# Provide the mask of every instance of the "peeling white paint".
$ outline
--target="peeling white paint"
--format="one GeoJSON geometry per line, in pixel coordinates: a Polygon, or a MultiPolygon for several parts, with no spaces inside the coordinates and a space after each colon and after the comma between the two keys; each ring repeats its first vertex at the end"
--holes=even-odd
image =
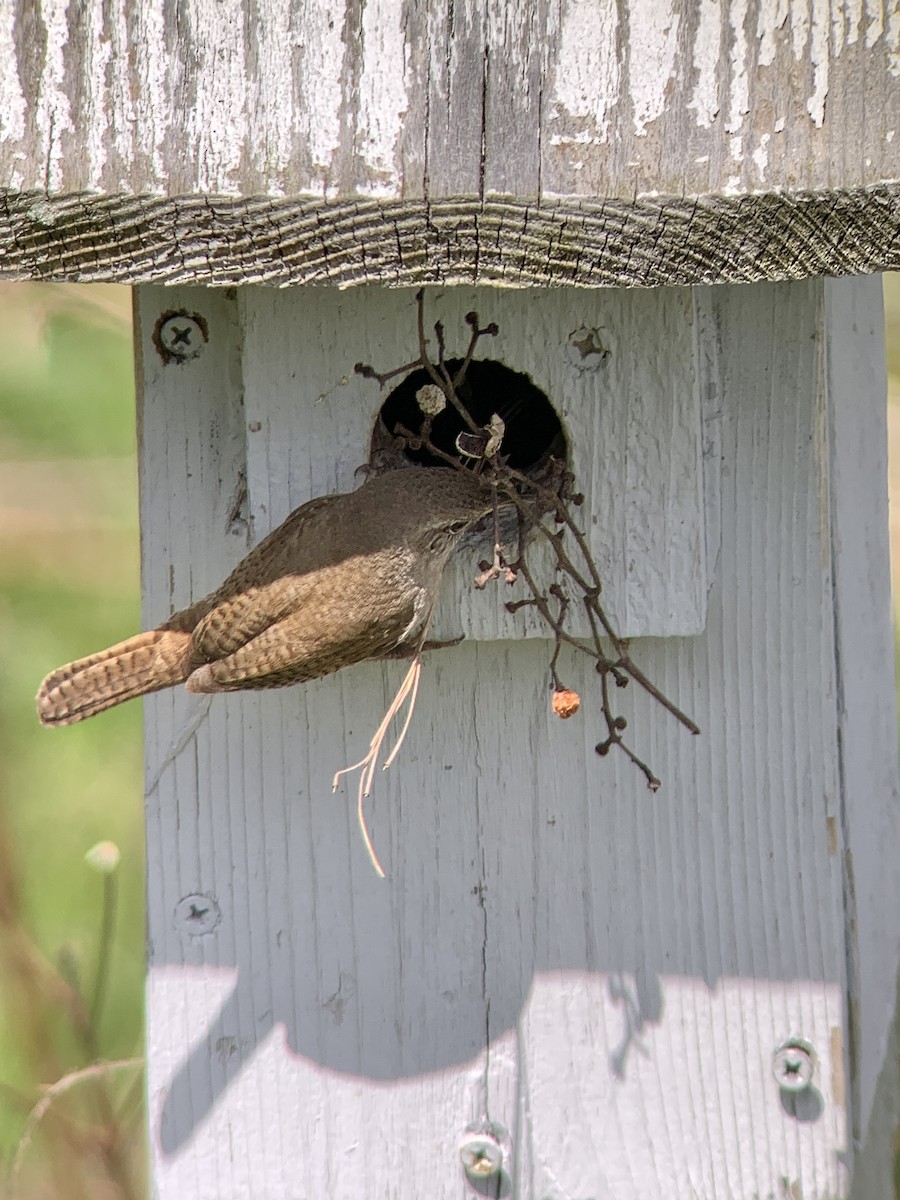
{"type": "Polygon", "coordinates": [[[573,135],[561,134],[553,134],[550,139],[550,144],[555,146],[588,145],[601,145],[604,140],[585,131],[582,131],[573,135]]]}
{"type": "Polygon", "coordinates": [[[668,86],[676,71],[677,37],[680,19],[668,0],[646,0],[641,4],[629,8],[629,87],[633,109],[634,132],[638,137],[645,136],[647,126],[664,113],[668,86]]]}
{"type": "Polygon", "coordinates": [[[887,33],[889,70],[893,76],[900,75],[900,4],[895,1],[891,7],[888,22],[887,33]]]}
{"type": "Polygon", "coordinates": [[[586,136],[595,136],[602,142],[609,140],[610,114],[619,99],[620,81],[620,68],[616,52],[618,21],[618,7],[615,0],[572,0],[566,7],[562,19],[552,106],[555,116],[565,116],[590,122],[590,130],[584,130],[586,136]]]}
{"type": "MultiPolygon", "coordinates": [[[[114,71],[109,86],[112,127],[113,131],[121,131],[121,135],[113,139],[120,161],[117,165],[116,187],[126,191],[130,184],[130,175],[134,165],[135,138],[138,132],[137,115],[130,71],[114,71]]],[[[129,61],[129,36],[128,17],[133,7],[128,0],[120,0],[108,6],[108,27],[113,62],[129,61]]]]}
{"type": "Polygon", "coordinates": [[[302,26],[296,29],[302,57],[298,74],[299,96],[296,102],[300,137],[312,160],[314,175],[309,181],[309,189],[327,194],[335,190],[331,176],[333,160],[340,146],[340,118],[342,107],[341,73],[344,51],[341,7],[330,0],[309,0],[302,10],[302,26]]]}
{"type": "Polygon", "coordinates": [[[108,108],[108,97],[106,85],[107,68],[112,56],[112,41],[103,35],[103,12],[99,5],[88,4],[82,8],[82,18],[86,31],[85,45],[90,55],[84,62],[84,70],[87,80],[84,105],[82,134],[84,138],[88,164],[88,186],[92,191],[101,189],[106,161],[106,140],[117,127],[111,118],[108,108]]]}
{"type": "Polygon", "coordinates": [[[791,38],[794,57],[798,62],[804,58],[809,40],[810,22],[808,7],[810,0],[804,0],[802,4],[793,3],[790,8],[791,16],[791,38]]]}
{"type": "Polygon", "coordinates": [[[752,156],[753,161],[757,168],[760,179],[764,181],[768,166],[768,144],[772,135],[766,133],[761,135],[758,146],[752,156]]]}
{"type": "Polygon", "coordinates": [[[164,0],[146,0],[133,10],[136,32],[132,49],[135,61],[136,73],[141,82],[141,87],[135,101],[137,128],[141,152],[148,157],[153,178],[164,185],[168,183],[168,173],[163,154],[164,141],[168,127],[170,107],[167,77],[169,62],[165,37],[164,0]]]}
{"type": "Polygon", "coordinates": [[[359,87],[359,109],[360,151],[370,178],[368,186],[359,189],[372,196],[388,196],[396,193],[399,186],[399,164],[397,160],[397,147],[402,131],[403,118],[409,103],[408,57],[404,34],[402,8],[391,0],[368,0],[363,9],[363,29],[362,34],[363,64],[359,87]]]}
{"type": "Polygon", "coordinates": [[[69,99],[64,89],[65,73],[65,50],[68,39],[68,27],[67,20],[68,0],[42,0],[38,5],[38,19],[44,24],[46,31],[46,53],[36,104],[36,123],[41,138],[45,171],[44,186],[51,191],[60,190],[63,184],[62,161],[62,136],[73,129],[69,99]]]}
{"type": "MultiPolygon", "coordinates": [[[[545,32],[546,46],[523,53],[518,40],[526,0],[455,0],[452,31],[445,28],[446,10],[436,6],[419,15],[391,0],[371,0],[356,9],[327,0],[268,0],[263,20],[242,0],[164,0],[79,2],[77,23],[72,0],[0,0],[0,146],[5,184],[68,190],[237,193],[398,196],[418,193],[429,138],[417,65],[423,52],[430,57],[430,121],[472,132],[473,123],[458,120],[462,109],[479,103],[483,47],[491,54],[491,81],[516,94],[536,84],[530,68],[543,65],[542,145],[557,149],[542,178],[545,191],[588,191],[609,180],[617,195],[637,171],[643,189],[653,184],[657,160],[641,139],[664,112],[695,129],[691,154],[761,170],[777,186],[782,176],[770,137],[790,127],[793,153],[809,163],[809,186],[825,185],[831,178],[817,141],[801,142],[862,104],[854,74],[867,46],[865,86],[875,94],[900,76],[900,0],[697,0],[690,11],[678,0],[647,0],[627,7],[616,0],[562,0],[545,32]],[[18,77],[16,14],[31,5],[44,52],[31,73],[18,77]],[[561,169],[584,172],[576,183],[553,174],[561,169]],[[400,143],[423,149],[401,156],[400,143]],[[839,75],[830,65],[843,54],[839,75]]],[[[874,159],[876,178],[896,178],[896,143],[881,133],[882,156],[874,159]]],[[[504,153],[504,129],[488,129],[489,154],[504,153]]],[[[854,169],[848,161],[832,182],[854,183],[854,169]]],[[[708,186],[721,188],[718,168],[708,186]]],[[[859,182],[868,175],[856,159],[859,182]]]]}
{"type": "Polygon", "coordinates": [[[192,107],[187,111],[185,123],[188,145],[196,148],[197,156],[196,184],[200,189],[221,194],[233,193],[239,187],[239,170],[248,129],[248,117],[246,105],[246,66],[244,32],[244,6],[242,0],[216,0],[212,12],[206,0],[194,0],[187,6],[186,37],[191,41],[198,64],[202,86],[198,86],[192,107]]]}
{"type": "Polygon", "coordinates": [[[846,41],[848,46],[854,45],[859,39],[862,29],[863,7],[863,0],[845,0],[845,9],[847,25],[846,41]]]}
{"type": "Polygon", "coordinates": [[[255,69],[249,87],[251,153],[253,165],[266,181],[266,192],[271,195],[280,195],[284,192],[283,176],[290,164],[294,130],[291,123],[280,118],[287,99],[293,97],[293,66],[294,43],[290,30],[291,8],[289,0],[266,0],[265,18],[255,24],[253,35],[256,39],[255,69]]]}
{"type": "Polygon", "coordinates": [[[845,44],[849,47],[853,45],[858,41],[862,31],[863,5],[863,0],[845,0],[841,3],[836,0],[832,12],[833,55],[837,58],[841,53],[845,44]]]}
{"type": "Polygon", "coordinates": [[[771,66],[775,60],[778,43],[778,35],[787,21],[790,9],[790,0],[774,0],[773,4],[760,4],[757,21],[758,61],[760,66],[771,66]]]}
{"type": "Polygon", "coordinates": [[[834,55],[839,56],[844,47],[845,27],[845,12],[842,0],[835,0],[831,8],[831,33],[834,55]]]}
{"type": "Polygon", "coordinates": [[[866,0],[865,9],[868,20],[865,33],[865,42],[867,50],[873,48],[884,31],[884,17],[882,0],[866,0]]]}
{"type": "Polygon", "coordinates": [[[813,66],[813,92],[807,102],[807,110],[816,126],[821,127],[824,121],[825,105],[828,91],[829,69],[829,0],[812,0],[811,51],[811,59],[813,66]]]}
{"type": "Polygon", "coordinates": [[[727,121],[725,127],[727,132],[734,133],[741,129],[745,117],[749,110],[749,46],[745,27],[747,12],[747,0],[737,0],[730,7],[730,17],[732,32],[732,44],[729,57],[731,68],[731,90],[727,121]]]}
{"type": "Polygon", "coordinates": [[[23,138],[25,130],[26,101],[21,86],[15,52],[14,33],[14,24],[15,12],[10,4],[0,4],[0,61],[3,65],[0,75],[0,141],[16,141],[23,138]]]}
{"type": "Polygon", "coordinates": [[[693,65],[697,78],[688,108],[696,111],[696,124],[705,129],[711,126],[719,112],[718,83],[718,68],[720,56],[721,28],[721,8],[719,0],[700,0],[698,21],[693,50],[693,65]]]}

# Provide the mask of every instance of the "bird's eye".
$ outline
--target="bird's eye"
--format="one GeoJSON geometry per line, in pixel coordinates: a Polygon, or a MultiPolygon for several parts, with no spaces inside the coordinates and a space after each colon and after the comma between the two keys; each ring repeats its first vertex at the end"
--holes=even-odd
{"type": "Polygon", "coordinates": [[[437,553],[445,551],[453,542],[457,536],[467,529],[471,522],[466,519],[449,523],[433,534],[429,547],[431,551],[437,553]]]}

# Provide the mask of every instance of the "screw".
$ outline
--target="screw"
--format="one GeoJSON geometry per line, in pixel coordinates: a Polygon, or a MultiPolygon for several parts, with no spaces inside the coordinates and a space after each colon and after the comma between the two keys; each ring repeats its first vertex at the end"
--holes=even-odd
{"type": "Polygon", "coordinates": [[[208,340],[208,329],[205,321],[199,314],[180,311],[164,313],[158,320],[154,333],[154,340],[164,360],[168,362],[175,360],[184,361],[200,354],[208,340]]]}
{"type": "Polygon", "coordinates": [[[583,326],[569,334],[564,353],[570,365],[580,372],[596,372],[605,365],[610,356],[610,352],[604,344],[598,329],[583,326]]]}
{"type": "Polygon", "coordinates": [[[817,1057],[813,1046],[808,1042],[799,1038],[792,1038],[781,1044],[774,1052],[772,1063],[773,1074],[780,1088],[786,1092],[797,1093],[810,1088],[817,1063],[817,1057]]]}
{"type": "Polygon", "coordinates": [[[179,901],[174,910],[174,924],[181,933],[193,936],[199,936],[210,933],[214,930],[221,920],[221,913],[217,902],[210,896],[203,894],[190,894],[179,901]]]}
{"type": "Polygon", "coordinates": [[[459,1144],[459,1155],[464,1170],[470,1177],[480,1179],[490,1178],[500,1171],[503,1160],[503,1151],[492,1133],[484,1132],[466,1131],[459,1144]]]}

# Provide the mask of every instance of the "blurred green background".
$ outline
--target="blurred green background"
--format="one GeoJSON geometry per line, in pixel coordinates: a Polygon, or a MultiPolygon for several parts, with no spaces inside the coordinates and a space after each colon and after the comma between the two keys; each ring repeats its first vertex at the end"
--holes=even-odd
{"type": "MultiPolygon", "coordinates": [[[[133,1060],[142,1053],[144,928],[140,704],[126,705],[73,730],[45,731],[35,719],[32,696],[47,670],[130,635],[139,628],[139,552],[130,291],[112,286],[0,285],[0,677],[0,1058],[0,1195],[136,1199],[143,1195],[143,1079],[133,1060]],[[117,871],[105,875],[85,863],[85,852],[101,840],[115,842],[122,856],[117,871]],[[47,1101],[46,1085],[63,1080],[47,1101]],[[90,1068],[97,1061],[124,1065],[90,1068]]],[[[891,531],[895,573],[900,563],[900,276],[885,279],[890,381],[888,411],[893,505],[891,531]]]]}
{"type": "Polygon", "coordinates": [[[98,1060],[120,1061],[142,1054],[144,925],[140,705],[122,706],[103,721],[68,730],[45,730],[36,723],[32,699],[40,678],[54,666],[123,638],[139,626],[139,561],[131,295],[127,288],[16,284],[0,286],[0,755],[0,1155],[7,1173],[41,1094],[39,1084],[65,1079],[69,1084],[51,1106],[0,1193],[25,1197],[141,1196],[143,1086],[138,1068],[112,1068],[81,1078],[76,1074],[98,1060]],[[104,875],[85,864],[85,852],[103,839],[116,843],[122,859],[114,876],[104,875]],[[115,921],[107,976],[94,1003],[104,918],[115,921]]]}

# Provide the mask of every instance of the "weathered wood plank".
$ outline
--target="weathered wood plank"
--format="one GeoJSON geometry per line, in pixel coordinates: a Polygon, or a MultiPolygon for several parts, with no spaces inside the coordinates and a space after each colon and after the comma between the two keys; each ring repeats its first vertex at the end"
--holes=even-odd
{"type": "Polygon", "coordinates": [[[848,927],[849,1031],[852,1038],[854,1137],[861,1144],[872,1114],[876,1084],[884,1063],[887,1038],[896,1002],[900,948],[900,862],[883,847],[900,845],[900,805],[897,762],[897,694],[892,672],[885,667],[894,657],[888,529],[886,397],[887,387],[883,346],[882,288],[835,280],[826,286],[822,322],[833,331],[826,343],[825,383],[831,434],[831,514],[838,672],[837,683],[845,853],[845,904],[848,927]]]}
{"type": "Polygon", "coordinates": [[[862,274],[900,267],[900,185],[887,184],[856,191],[726,197],[642,198],[633,202],[551,199],[531,206],[514,198],[333,202],[269,199],[236,200],[221,196],[168,198],[0,192],[0,276],[49,280],[277,285],[322,284],[344,287],[370,282],[391,286],[482,283],[524,286],[656,286],[796,279],[825,274],[862,274]]]}
{"type": "MultiPolygon", "coordinates": [[[[604,582],[604,603],[623,637],[696,634],[704,628],[707,590],[701,449],[700,381],[696,373],[694,304],[687,288],[622,294],[460,288],[428,294],[429,329],[438,317],[444,323],[449,356],[464,354],[469,332],[463,316],[477,309],[483,322],[498,322],[500,336],[481,342],[478,357],[499,361],[528,376],[550,398],[563,422],[579,487],[586,495],[587,533],[604,582]],[[593,336],[602,352],[583,355],[572,340],[593,336]]],[[[355,487],[358,469],[368,461],[373,428],[388,392],[352,372],[360,359],[383,371],[410,360],[416,353],[416,307],[412,292],[385,297],[379,288],[347,291],[242,289],[249,490],[255,537],[264,536],[300,504],[318,494],[355,487]]],[[[546,626],[530,610],[508,615],[504,603],[524,597],[523,586],[475,592],[471,586],[479,555],[455,562],[448,571],[432,630],[437,639],[464,635],[481,640],[547,635],[546,626]]],[[[589,620],[582,611],[572,613],[571,633],[590,638],[589,620]]],[[[537,549],[538,575],[552,583],[550,556],[537,549]]],[[[480,555],[491,558],[492,540],[487,538],[480,555]]]]}
{"type": "MultiPolygon", "coordinates": [[[[212,352],[183,363],[163,363],[152,337],[156,320],[171,308],[172,296],[161,289],[148,289],[137,295],[136,314],[138,363],[144,620],[151,627],[179,607],[183,597],[203,595],[217,584],[248,549],[247,526],[240,522],[239,500],[245,462],[240,349],[235,300],[224,293],[182,288],[177,299],[192,311],[202,306],[214,339],[212,352]]],[[[232,833],[222,795],[212,804],[206,784],[210,753],[215,753],[221,782],[229,780],[228,732],[240,713],[217,712],[216,737],[191,737],[192,721],[202,717],[203,708],[181,690],[145,707],[145,754],[148,898],[153,917],[148,928],[148,961],[160,967],[149,976],[147,1014],[147,1052],[150,1075],[149,1105],[157,1123],[165,1100],[165,1068],[174,1042],[190,1042],[198,1014],[218,1006],[235,956],[232,921],[212,937],[201,934],[215,911],[215,894],[230,895],[232,887],[240,888],[240,853],[232,849],[232,833]],[[168,989],[167,964],[177,962],[199,985],[189,996],[168,989]],[[201,860],[204,897],[195,904],[179,904],[194,891],[201,860]]],[[[228,1170],[214,1162],[209,1169],[222,1172],[222,1195],[228,1195],[228,1170]]],[[[195,1194],[212,1194],[205,1174],[195,1194]]],[[[208,1064],[199,1069],[199,1080],[211,1078],[208,1064]]]]}
{"type": "Polygon", "coordinates": [[[125,0],[72,6],[44,0],[17,0],[0,11],[3,76],[0,175],[18,191],[186,194],[442,197],[500,192],[524,199],[556,195],[632,198],[643,193],[688,194],[852,188],[900,177],[900,26],[881,4],[824,6],[796,0],[747,7],[741,0],[644,0],[624,8],[611,2],[486,0],[402,7],[391,0],[323,6],[287,0],[260,10],[245,0],[186,0],[175,9],[159,0],[135,6],[125,0]]]}
{"type": "MultiPolygon", "coordinates": [[[[757,1196],[792,1189],[819,1200],[845,1194],[849,1138],[844,1059],[846,849],[863,853],[872,877],[892,881],[896,860],[889,768],[848,801],[838,737],[860,737],[839,707],[836,651],[853,632],[835,624],[834,577],[870,565],[874,542],[861,540],[862,566],[833,567],[831,502],[874,473],[862,451],[833,464],[829,438],[859,402],[833,370],[847,307],[870,316],[872,282],[852,282],[835,298],[825,283],[710,290],[697,298],[704,343],[696,353],[706,379],[707,459],[722,456],[706,501],[719,511],[706,525],[715,576],[703,635],[638,641],[633,652],[704,728],[692,739],[640,696],[624,696],[632,730],[665,782],[653,798],[625,761],[595,758],[596,701],[590,672],[567,662],[565,672],[586,699],[580,717],[560,724],[547,713],[545,641],[471,642],[433,656],[402,758],[379,781],[369,817],[389,878],[380,882],[368,867],[347,794],[329,795],[333,770],[359,756],[403,667],[365,665],[311,686],[263,696],[217,698],[192,733],[188,699],[164,693],[148,701],[148,771],[152,777],[187,733],[149,799],[151,1095],[159,1197],[404,1196],[424,1178],[436,1198],[464,1192],[455,1146],[466,1125],[486,1117],[510,1129],[505,1166],[516,1197],[757,1196]],[[795,1103],[781,1096],[770,1071],[773,1051],[789,1035],[808,1038],[819,1056],[813,1090],[795,1103]],[[179,903],[192,895],[216,899],[210,932],[199,931],[179,903]],[[853,843],[865,804],[882,838],[853,843]]],[[[145,561],[150,620],[189,598],[188,562],[198,592],[243,548],[226,525],[244,423],[285,402],[246,382],[270,376],[256,354],[286,355],[253,324],[288,295],[246,299],[243,362],[232,301],[148,289],[139,302],[145,360],[143,443],[145,561]],[[206,354],[186,365],[157,366],[148,336],[161,307],[184,305],[211,313],[206,354]],[[226,432],[222,459],[209,458],[220,422],[226,432]]],[[[854,936],[865,942],[875,910],[865,901],[854,936]]],[[[853,1065],[867,1077],[879,1052],[871,1045],[853,1065]]],[[[881,929],[895,938],[895,908],[880,912],[881,929]]],[[[884,988],[875,980],[873,1030],[883,1010],[884,988]]],[[[325,487],[334,468],[323,451],[316,468],[325,487]]],[[[272,504],[284,485],[281,464],[273,474],[272,504]]],[[[259,468],[249,492],[261,506],[259,468]]],[[[672,357],[686,351],[676,330],[672,357]]],[[[333,379],[347,368],[336,352],[333,379]]]]}
{"type": "Polygon", "coordinates": [[[285,0],[261,10],[248,0],[83,4],[17,0],[0,7],[0,63],[0,272],[7,277],[200,282],[357,283],[680,284],[864,272],[897,266],[900,135],[900,23],[880,4],[809,5],[808,0],[747,6],[744,0],[646,0],[623,7],[608,0],[490,0],[403,6],[393,0],[326,6],[285,0]]]}

